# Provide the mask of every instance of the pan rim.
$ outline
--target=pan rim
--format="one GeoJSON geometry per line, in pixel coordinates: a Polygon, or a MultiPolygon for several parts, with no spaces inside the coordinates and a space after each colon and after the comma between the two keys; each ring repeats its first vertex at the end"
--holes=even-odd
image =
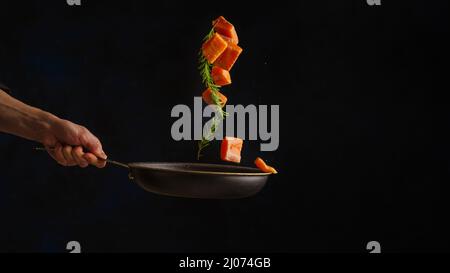
{"type": "MultiPolygon", "coordinates": [[[[217,175],[240,176],[268,176],[272,173],[256,172],[258,173],[234,172],[230,172],[208,171],[190,170],[162,168],[146,166],[138,166],[144,164],[149,165],[154,164],[183,165],[207,165],[213,167],[219,167],[228,166],[233,167],[230,165],[217,164],[201,163],[179,162],[135,162],[127,164],[132,168],[137,169],[149,169],[159,171],[171,172],[180,173],[201,174],[210,175],[217,175]]],[[[258,170],[260,169],[250,167],[234,166],[244,169],[254,170],[258,170]]]]}

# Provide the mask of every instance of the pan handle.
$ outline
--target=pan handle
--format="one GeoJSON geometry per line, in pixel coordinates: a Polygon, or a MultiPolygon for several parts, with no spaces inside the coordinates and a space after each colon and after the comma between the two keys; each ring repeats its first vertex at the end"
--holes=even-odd
{"type": "Polygon", "coordinates": [[[116,161],[111,160],[107,159],[106,162],[110,164],[114,165],[128,169],[130,169],[130,168],[127,164],[116,161]]]}
{"type": "MultiPolygon", "coordinates": [[[[113,165],[121,167],[128,169],[130,169],[130,168],[127,164],[112,160],[106,159],[106,162],[113,165]]],[[[38,151],[47,151],[47,149],[43,147],[35,147],[34,149],[38,151]]],[[[101,160],[103,160],[102,158],[101,160]]]]}

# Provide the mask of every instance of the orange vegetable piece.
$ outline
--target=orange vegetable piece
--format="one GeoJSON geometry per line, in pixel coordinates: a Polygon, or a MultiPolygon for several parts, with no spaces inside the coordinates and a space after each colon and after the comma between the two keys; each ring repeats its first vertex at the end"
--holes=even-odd
{"type": "Polygon", "coordinates": [[[229,71],[217,66],[213,66],[212,70],[211,71],[211,75],[215,84],[219,86],[224,86],[230,84],[231,84],[231,77],[229,71]]]}
{"type": "Polygon", "coordinates": [[[239,42],[238,36],[234,26],[229,22],[222,16],[221,16],[212,22],[214,29],[214,31],[220,34],[229,38],[234,44],[238,44],[239,42]]]}
{"type": "Polygon", "coordinates": [[[208,61],[210,63],[214,63],[221,54],[227,49],[228,45],[227,41],[226,41],[218,34],[216,33],[202,45],[202,49],[203,55],[208,61]]]}
{"type": "MultiPolygon", "coordinates": [[[[202,97],[206,104],[215,104],[213,99],[212,98],[212,93],[213,91],[209,88],[208,88],[202,93],[202,97]]],[[[227,101],[227,97],[218,91],[217,90],[218,97],[219,95],[220,106],[223,108],[225,105],[227,101]]]]}
{"type": "Polygon", "coordinates": [[[241,152],[243,144],[243,140],[239,138],[230,137],[226,137],[222,140],[221,145],[221,160],[231,162],[240,163],[241,159],[241,152]]]}
{"type": "Polygon", "coordinates": [[[227,47],[221,55],[215,60],[214,65],[215,65],[224,69],[228,71],[230,71],[236,61],[243,50],[236,44],[229,42],[227,47]]]}
{"type": "Polygon", "coordinates": [[[276,174],[278,173],[273,167],[269,166],[259,157],[257,157],[255,161],[255,164],[262,172],[276,174]]]}

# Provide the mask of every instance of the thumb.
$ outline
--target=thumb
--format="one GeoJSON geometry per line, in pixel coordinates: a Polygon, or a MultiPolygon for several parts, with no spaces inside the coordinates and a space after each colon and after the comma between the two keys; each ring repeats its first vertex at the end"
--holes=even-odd
{"type": "Polygon", "coordinates": [[[106,160],[107,156],[103,150],[102,145],[98,138],[93,135],[89,132],[86,132],[85,136],[82,137],[82,143],[83,147],[87,149],[88,151],[96,156],[101,159],[106,160]]]}

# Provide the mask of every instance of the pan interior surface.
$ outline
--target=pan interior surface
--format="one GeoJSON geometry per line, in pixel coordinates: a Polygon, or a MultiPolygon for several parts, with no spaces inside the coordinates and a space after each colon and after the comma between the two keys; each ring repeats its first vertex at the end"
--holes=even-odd
{"type": "Polygon", "coordinates": [[[255,168],[238,166],[219,164],[188,163],[162,163],[142,162],[138,162],[129,164],[131,168],[142,169],[155,170],[171,172],[187,173],[204,174],[215,175],[213,174],[222,175],[233,175],[266,176],[271,174],[261,172],[259,169],[255,168]]]}

